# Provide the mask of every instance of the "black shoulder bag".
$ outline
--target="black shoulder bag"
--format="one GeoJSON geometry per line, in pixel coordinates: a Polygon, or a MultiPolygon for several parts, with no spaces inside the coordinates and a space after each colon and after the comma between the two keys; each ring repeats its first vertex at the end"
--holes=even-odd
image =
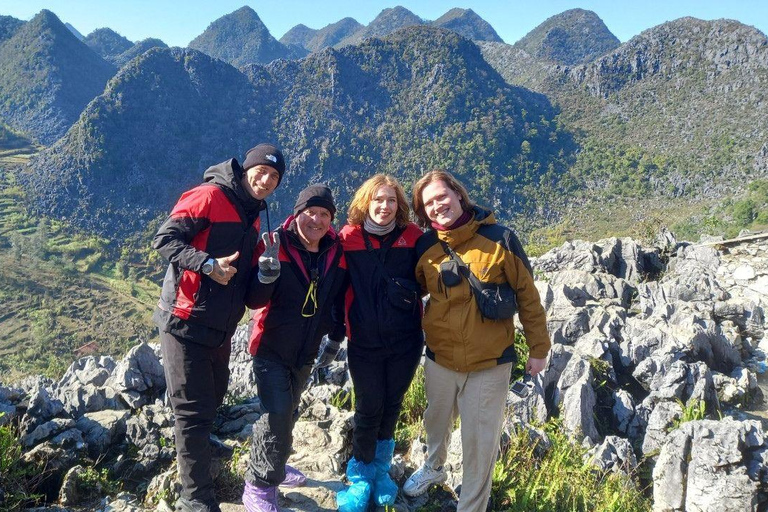
{"type": "MultiPolygon", "coordinates": [[[[361,228],[366,248],[371,257],[375,260],[381,271],[385,279],[385,285],[384,292],[389,303],[396,308],[407,311],[414,311],[420,299],[420,286],[413,280],[400,277],[391,277],[387,271],[378,255],[374,253],[374,249],[365,230],[361,228]]],[[[386,258],[386,252],[391,249],[391,244],[385,247],[383,252],[386,258]]],[[[393,233],[392,244],[400,236],[396,233],[393,233]]]]}
{"type": "Polygon", "coordinates": [[[492,320],[502,320],[512,318],[517,311],[517,304],[515,290],[506,282],[501,284],[487,283],[480,281],[458,255],[444,241],[439,240],[445,252],[450,258],[449,265],[441,264],[441,278],[447,287],[459,285],[462,274],[467,279],[482,317],[492,320]]]}

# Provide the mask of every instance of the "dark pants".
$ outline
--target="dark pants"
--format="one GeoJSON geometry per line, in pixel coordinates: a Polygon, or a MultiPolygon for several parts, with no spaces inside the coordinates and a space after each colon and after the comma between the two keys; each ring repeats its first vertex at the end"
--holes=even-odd
{"type": "Polygon", "coordinates": [[[353,454],[355,458],[367,464],[374,460],[377,441],[392,439],[400,412],[404,395],[408,389],[420,360],[424,343],[415,342],[408,351],[398,354],[382,354],[381,351],[373,352],[357,349],[351,344],[348,354],[348,364],[354,387],[355,405],[353,440],[353,454]]]}
{"type": "Polygon", "coordinates": [[[221,333],[223,343],[220,347],[212,348],[185,340],[166,332],[160,331],[164,370],[168,394],[175,418],[175,438],[179,476],[182,484],[181,497],[211,505],[217,510],[213,481],[210,473],[211,463],[211,449],[209,440],[217,410],[224,398],[229,380],[229,370],[228,366],[231,347],[225,334],[221,333]]]}
{"type": "Polygon", "coordinates": [[[301,395],[308,382],[312,367],[311,363],[298,369],[276,362],[254,357],[254,374],[259,396],[264,412],[254,425],[250,455],[245,477],[248,482],[259,487],[271,487],[279,485],[285,479],[285,466],[292,450],[292,430],[297,419],[301,395]]]}

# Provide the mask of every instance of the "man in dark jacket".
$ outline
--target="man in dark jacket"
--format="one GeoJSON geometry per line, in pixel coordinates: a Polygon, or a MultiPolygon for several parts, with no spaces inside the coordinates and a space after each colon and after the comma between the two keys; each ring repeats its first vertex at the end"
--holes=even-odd
{"type": "Polygon", "coordinates": [[[274,240],[259,244],[258,252],[267,253],[272,246],[281,268],[278,279],[273,280],[264,275],[260,266],[259,273],[253,276],[246,304],[255,309],[248,351],[254,356],[254,375],[264,413],[254,425],[250,454],[246,471],[243,503],[247,512],[278,512],[277,487],[303,485],[305,476],[287,464],[293,441],[292,433],[302,392],[306,385],[322,339],[326,334],[333,339],[344,339],[343,303],[346,280],[346,265],[341,244],[331,226],[336,209],[330,189],[321,183],[304,188],[294,207],[294,214],[285,221],[274,240]]]}
{"type": "Polygon", "coordinates": [[[219,511],[210,474],[211,450],[209,439],[218,406],[222,404],[229,378],[230,340],[245,310],[245,297],[251,273],[257,260],[254,256],[260,229],[259,213],[267,207],[264,199],[277,188],[285,171],[285,161],[280,149],[270,144],[260,144],[247,152],[242,167],[235,158],[211,167],[204,172],[204,183],[184,193],[154,238],[153,247],[170,262],[164,281],[160,299],[153,317],[159,328],[168,395],[175,415],[175,433],[178,468],[182,489],[176,510],[186,512],[204,512],[219,511]]]}

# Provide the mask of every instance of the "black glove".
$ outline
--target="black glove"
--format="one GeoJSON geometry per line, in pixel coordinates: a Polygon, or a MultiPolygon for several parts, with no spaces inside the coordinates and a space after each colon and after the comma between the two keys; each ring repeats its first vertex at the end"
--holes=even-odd
{"type": "Polygon", "coordinates": [[[335,360],[342,342],[329,339],[331,338],[326,337],[321,345],[319,353],[314,366],[314,371],[323,368],[327,368],[335,360]]]}
{"type": "Polygon", "coordinates": [[[278,257],[280,242],[279,237],[277,233],[266,232],[261,235],[266,248],[258,260],[258,268],[259,266],[258,277],[259,281],[264,284],[269,284],[275,281],[280,275],[280,263],[278,257]]]}

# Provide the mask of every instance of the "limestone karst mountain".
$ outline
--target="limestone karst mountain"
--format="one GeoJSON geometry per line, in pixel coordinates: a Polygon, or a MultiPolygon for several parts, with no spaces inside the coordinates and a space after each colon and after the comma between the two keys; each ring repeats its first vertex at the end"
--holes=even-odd
{"type": "Polygon", "coordinates": [[[205,167],[233,156],[239,157],[258,140],[278,140],[287,154],[290,176],[271,199],[273,214],[287,215],[293,198],[306,182],[321,180],[331,183],[340,206],[346,203],[362,178],[377,171],[393,172],[407,183],[432,166],[444,165],[467,177],[468,186],[484,204],[516,203],[521,213],[530,203],[524,188],[545,179],[554,182],[565,167],[565,156],[572,151],[567,133],[557,131],[552,119],[555,114],[544,97],[509,85],[486,63],[475,45],[450,31],[419,26],[400,31],[383,40],[375,39],[339,50],[327,50],[298,61],[277,61],[266,67],[245,67],[246,74],[193,50],[153,49],[121,70],[62,140],[35,159],[23,177],[37,209],[79,221],[81,226],[104,234],[129,233],[142,229],[153,216],[165,211],[186,187],[199,181],[205,167]],[[56,180],[39,179],[55,172],[56,180]]]}
{"type": "Polygon", "coordinates": [[[314,52],[330,46],[334,46],[365,27],[352,18],[348,17],[328,25],[318,30],[312,29],[301,24],[294,27],[285,34],[279,41],[285,44],[297,45],[305,49],[310,52],[314,52]]]}
{"type": "Polygon", "coordinates": [[[202,52],[208,55],[225,61],[237,67],[249,64],[266,64],[276,59],[300,57],[304,55],[296,55],[295,51],[279,42],[272,36],[255,11],[251,7],[245,6],[212,22],[205,31],[190,42],[188,47],[202,52]]]}
{"type": "Polygon", "coordinates": [[[445,14],[430,24],[433,26],[444,28],[455,31],[464,37],[471,40],[476,41],[503,42],[491,25],[477,14],[471,9],[454,8],[445,13],[445,14]]]}
{"type": "Polygon", "coordinates": [[[508,81],[543,93],[558,105],[568,126],[582,133],[583,161],[573,168],[577,175],[616,195],[660,195],[674,197],[689,195],[716,198],[741,189],[750,179],[767,177],[755,171],[754,163],[767,140],[765,88],[761,86],[768,78],[768,41],[762,32],[734,20],[705,21],[692,18],[682,18],[649,29],[592,61],[576,66],[562,66],[537,59],[513,46],[483,45],[484,56],[508,81]],[[628,166],[620,163],[621,159],[632,161],[628,166]]]}
{"type": "Polygon", "coordinates": [[[15,33],[25,22],[21,20],[15,18],[11,16],[4,16],[0,15],[0,43],[6,40],[11,38],[15,33]]]}
{"type": "Polygon", "coordinates": [[[384,9],[378,16],[367,25],[349,36],[338,43],[341,46],[345,45],[358,44],[367,38],[374,37],[383,37],[405,27],[425,24],[424,20],[409,10],[401,6],[384,9]]]}
{"type": "Polygon", "coordinates": [[[99,28],[87,35],[83,41],[93,50],[103,58],[109,62],[115,64],[114,60],[117,56],[130,49],[134,44],[128,39],[109,28],[99,28]]]}
{"type": "Polygon", "coordinates": [[[581,9],[572,9],[549,18],[514,44],[514,49],[523,50],[533,57],[556,63],[570,65],[586,63],[601,55],[616,48],[621,42],[610,31],[596,13],[581,9]]]}
{"type": "Polygon", "coordinates": [[[162,40],[154,38],[148,38],[135,43],[122,53],[114,57],[113,62],[118,68],[121,67],[134,58],[153,48],[169,48],[162,40]]]}
{"type": "Polygon", "coordinates": [[[106,62],[72,34],[52,12],[43,10],[30,21],[18,27],[13,36],[0,44],[0,118],[9,126],[43,144],[51,144],[62,135],[75,121],[86,104],[103,90],[107,81],[114,73],[114,67],[106,62]]]}

